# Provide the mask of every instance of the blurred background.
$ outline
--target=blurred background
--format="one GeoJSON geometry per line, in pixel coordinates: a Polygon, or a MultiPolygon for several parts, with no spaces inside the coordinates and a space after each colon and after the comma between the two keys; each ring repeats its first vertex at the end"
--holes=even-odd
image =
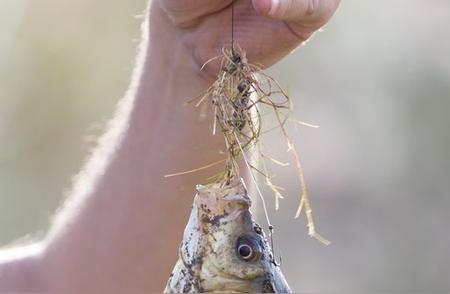
{"type": "MultiPolygon", "coordinates": [[[[450,292],[450,274],[450,196],[450,2],[446,0],[390,0],[372,1],[344,0],[337,14],[328,26],[312,40],[269,71],[295,98],[295,118],[320,125],[319,129],[300,127],[290,129],[294,141],[301,153],[318,231],[333,242],[327,247],[308,237],[303,219],[293,220],[298,201],[298,185],[293,167],[272,169],[279,175],[273,181],[287,190],[279,211],[273,210],[273,198],[268,198],[271,216],[276,227],[275,247],[283,256],[283,269],[294,290],[305,292],[450,292]]],[[[0,6],[0,247],[24,238],[40,238],[49,226],[49,220],[70,187],[72,175],[76,174],[127,87],[139,38],[140,16],[147,0],[111,1],[2,0],[0,6]]],[[[290,160],[285,148],[279,144],[279,134],[275,132],[266,137],[265,145],[278,159],[290,160]]]]}

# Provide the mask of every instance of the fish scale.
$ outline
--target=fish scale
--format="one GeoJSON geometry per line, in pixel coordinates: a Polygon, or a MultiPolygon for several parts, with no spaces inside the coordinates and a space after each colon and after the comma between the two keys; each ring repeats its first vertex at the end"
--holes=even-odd
{"type": "Polygon", "coordinates": [[[197,186],[197,191],[188,223],[185,229],[179,252],[179,258],[174,268],[164,291],[166,293],[225,292],[234,292],[291,293],[290,289],[279,267],[274,261],[272,251],[260,226],[255,223],[249,209],[251,202],[242,179],[235,178],[230,181],[224,181],[204,186],[197,186]],[[249,253],[245,256],[241,256],[238,250],[242,246],[249,246],[242,252],[249,253]]]}

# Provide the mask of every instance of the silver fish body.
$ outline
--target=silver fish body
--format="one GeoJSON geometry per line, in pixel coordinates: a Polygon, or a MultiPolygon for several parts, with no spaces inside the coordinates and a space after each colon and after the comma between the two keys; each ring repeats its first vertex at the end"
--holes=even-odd
{"type": "Polygon", "coordinates": [[[217,183],[205,186],[198,186],[189,221],[185,229],[183,240],[180,247],[179,258],[170,277],[164,292],[169,293],[221,292],[252,292],[275,293],[292,293],[279,267],[274,261],[272,252],[261,228],[253,220],[249,210],[251,203],[242,180],[235,179],[232,183],[217,183]]]}

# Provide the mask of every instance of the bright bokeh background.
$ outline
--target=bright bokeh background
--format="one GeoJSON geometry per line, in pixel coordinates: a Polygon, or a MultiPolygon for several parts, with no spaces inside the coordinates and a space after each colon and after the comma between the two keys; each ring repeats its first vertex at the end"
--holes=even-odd
{"type": "MultiPolygon", "coordinates": [[[[450,222],[450,2],[446,0],[392,0],[370,1],[344,0],[338,13],[327,29],[268,72],[281,82],[295,99],[297,119],[321,125],[319,129],[301,128],[291,130],[292,136],[300,150],[319,231],[333,241],[332,245],[325,247],[307,237],[303,220],[294,220],[298,188],[293,168],[277,169],[276,183],[287,188],[280,211],[270,210],[276,227],[276,249],[283,254],[283,269],[294,290],[305,292],[450,292],[450,236],[448,229],[450,222]]],[[[49,220],[70,187],[71,178],[80,168],[84,159],[127,86],[139,37],[140,15],[147,0],[119,1],[2,0],[0,4],[0,246],[28,236],[39,238],[49,225],[49,220]]],[[[266,138],[266,145],[278,158],[289,160],[285,148],[279,144],[278,134],[274,133],[266,138]]]]}

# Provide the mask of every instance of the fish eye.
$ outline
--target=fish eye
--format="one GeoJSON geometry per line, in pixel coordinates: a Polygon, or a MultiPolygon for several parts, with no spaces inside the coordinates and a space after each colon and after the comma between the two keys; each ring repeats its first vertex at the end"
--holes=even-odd
{"type": "Polygon", "coordinates": [[[238,252],[241,258],[243,258],[245,260],[252,258],[253,250],[249,245],[245,244],[241,244],[238,248],[238,252]]]}
{"type": "Polygon", "coordinates": [[[246,261],[255,261],[261,255],[259,247],[256,241],[247,237],[248,238],[243,237],[245,238],[241,238],[238,240],[237,249],[237,253],[241,259],[245,260],[246,261]]]}

